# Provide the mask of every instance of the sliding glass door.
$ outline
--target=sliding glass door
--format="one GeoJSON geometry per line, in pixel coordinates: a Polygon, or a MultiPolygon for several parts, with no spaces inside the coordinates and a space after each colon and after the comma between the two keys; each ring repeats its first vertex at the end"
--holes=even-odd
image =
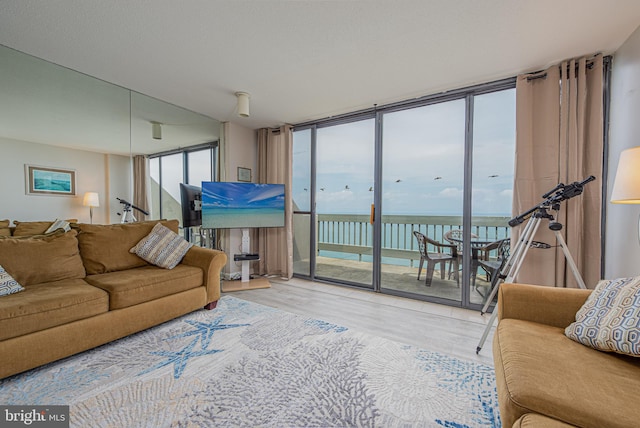
{"type": "Polygon", "coordinates": [[[373,232],[370,216],[374,195],[374,119],[368,119],[317,129],[316,142],[316,184],[315,188],[316,240],[317,249],[316,253],[315,274],[318,278],[330,279],[361,286],[373,288],[372,266],[373,232]]]}
{"type": "Polygon", "coordinates": [[[294,269],[296,275],[373,289],[385,293],[467,307],[480,307],[496,269],[506,253],[497,249],[496,243],[509,237],[508,221],[511,211],[515,138],[515,101],[514,80],[508,80],[389,106],[296,128],[294,135],[294,269]]]}
{"type": "Polygon", "coordinates": [[[471,223],[476,249],[471,265],[471,284],[470,303],[484,304],[489,291],[492,277],[499,271],[503,261],[508,258],[510,245],[509,241],[500,242],[509,238],[511,230],[506,226],[511,217],[514,174],[515,146],[515,89],[479,95],[474,97],[472,199],[472,212],[471,223]]]}
{"type": "Polygon", "coordinates": [[[458,99],[450,101],[383,114],[382,163],[381,274],[380,286],[383,291],[409,293],[460,302],[462,297],[460,282],[460,258],[445,238],[446,231],[462,228],[464,173],[465,133],[465,99],[458,99]]]}

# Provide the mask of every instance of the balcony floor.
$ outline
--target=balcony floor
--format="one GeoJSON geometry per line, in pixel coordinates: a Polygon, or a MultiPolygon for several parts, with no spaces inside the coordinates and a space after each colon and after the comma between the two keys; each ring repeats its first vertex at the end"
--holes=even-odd
{"type": "MultiPolygon", "coordinates": [[[[420,295],[447,299],[459,302],[461,298],[461,288],[456,285],[456,279],[448,280],[445,272],[445,280],[441,279],[439,270],[435,270],[431,286],[427,288],[425,281],[426,265],[423,269],[419,282],[417,279],[418,271],[417,267],[400,266],[383,263],[381,285],[383,289],[400,291],[420,295]]],[[[332,279],[352,283],[371,285],[372,267],[371,263],[327,257],[317,257],[316,276],[322,279],[332,279]]],[[[490,285],[487,281],[484,271],[480,268],[476,282],[476,288],[472,287],[470,295],[470,303],[484,304],[484,295],[486,295],[490,285]]],[[[303,266],[296,263],[297,270],[303,266]]]]}

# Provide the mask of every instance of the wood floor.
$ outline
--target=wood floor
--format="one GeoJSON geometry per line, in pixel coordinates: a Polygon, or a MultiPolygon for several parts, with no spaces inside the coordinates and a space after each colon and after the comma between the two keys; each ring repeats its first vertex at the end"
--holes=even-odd
{"type": "Polygon", "coordinates": [[[272,307],[293,313],[319,319],[353,329],[430,350],[493,366],[491,347],[494,325],[480,353],[476,355],[476,348],[484,331],[490,315],[482,316],[476,311],[419,301],[350,288],[331,285],[296,278],[286,281],[276,278],[271,278],[271,288],[229,292],[223,294],[272,307]]]}

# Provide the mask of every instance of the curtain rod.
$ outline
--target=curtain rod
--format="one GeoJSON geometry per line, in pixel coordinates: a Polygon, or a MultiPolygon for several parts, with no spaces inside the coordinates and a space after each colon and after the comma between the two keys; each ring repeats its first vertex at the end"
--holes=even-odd
{"type": "Polygon", "coordinates": [[[371,107],[356,111],[304,122],[292,125],[294,129],[304,129],[308,127],[316,126],[321,127],[353,122],[360,120],[373,118],[377,112],[388,112],[427,105],[457,99],[463,99],[469,94],[478,95],[506,89],[515,88],[516,76],[494,81],[461,88],[448,90],[428,95],[390,103],[382,105],[376,103],[371,107]]]}
{"type": "MultiPolygon", "coordinates": [[[[534,72],[527,76],[526,80],[529,81],[540,79],[543,79],[547,77],[547,73],[545,71],[544,73],[538,72],[534,72]],[[542,74],[537,74],[540,73],[542,74]]],[[[594,65],[594,60],[592,59],[588,59],[586,65],[587,69],[592,69],[594,65]]],[[[603,62],[605,62],[610,61],[611,57],[612,56],[604,56],[603,58],[603,62]]],[[[567,66],[567,70],[570,70],[570,60],[567,66]]],[[[575,68],[577,69],[579,65],[580,64],[576,63],[575,68]]],[[[561,67],[561,65],[558,66],[561,67]]]]}
{"type": "MultiPolygon", "coordinates": [[[[530,81],[540,79],[544,79],[547,77],[547,73],[545,72],[541,74],[536,74],[531,76],[527,76],[527,81],[530,81]]],[[[594,63],[595,62],[591,61],[586,63],[586,68],[591,69],[593,68],[594,63]]],[[[567,71],[570,71],[570,64],[568,64],[567,67],[567,71]]],[[[573,68],[578,69],[579,65],[579,64],[576,63],[575,67],[573,68]]]]}

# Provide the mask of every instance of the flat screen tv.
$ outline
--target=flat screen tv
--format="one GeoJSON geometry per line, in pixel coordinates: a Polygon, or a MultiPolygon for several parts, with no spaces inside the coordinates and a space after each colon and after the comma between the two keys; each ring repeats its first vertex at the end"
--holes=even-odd
{"type": "Polygon", "coordinates": [[[182,227],[189,227],[200,226],[202,223],[202,213],[201,209],[202,203],[202,192],[200,187],[195,186],[183,183],[180,183],[182,218],[182,227]]]}
{"type": "Polygon", "coordinates": [[[224,182],[202,182],[202,227],[215,229],[220,228],[241,228],[284,227],[285,213],[285,184],[268,184],[224,182]]]}

